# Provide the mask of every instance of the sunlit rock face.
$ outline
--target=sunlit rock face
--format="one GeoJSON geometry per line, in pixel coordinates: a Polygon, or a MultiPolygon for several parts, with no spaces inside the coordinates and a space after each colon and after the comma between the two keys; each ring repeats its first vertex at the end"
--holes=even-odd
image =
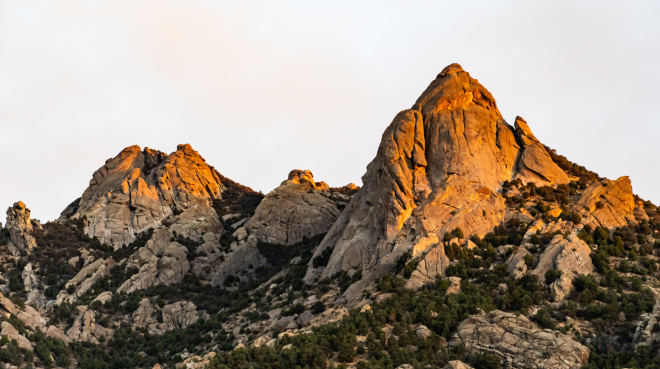
{"type": "MultiPolygon", "coordinates": [[[[383,134],[375,159],[369,164],[363,178],[363,186],[353,198],[316,251],[315,256],[320,254],[328,247],[334,248],[328,265],[323,269],[314,269],[311,262],[305,280],[309,283],[315,279],[330,276],[340,270],[361,269],[368,271],[365,278],[351,286],[347,292],[348,297],[360,291],[377,276],[390,271],[392,265],[400,255],[411,249],[423,239],[428,240],[460,227],[467,236],[475,234],[482,236],[505,219],[505,200],[498,192],[503,181],[520,178],[523,183],[533,182],[538,185],[569,183],[568,177],[553,161],[522,118],[518,118],[514,128],[504,120],[491,93],[457,64],[452,64],[444,69],[417,100],[413,107],[398,113],[383,134]]],[[[438,266],[421,272],[427,280],[435,277],[429,274],[444,272],[445,258],[443,251],[432,252],[433,247],[425,247],[428,256],[434,258],[426,264],[438,266]]]]}
{"type": "Polygon", "coordinates": [[[28,253],[36,246],[36,242],[33,236],[30,234],[34,228],[30,216],[31,212],[22,201],[18,201],[8,208],[7,211],[6,228],[8,229],[10,236],[7,246],[8,246],[8,250],[13,256],[17,257],[24,253],[28,253]]]}
{"type": "Polygon", "coordinates": [[[222,225],[211,207],[211,200],[221,198],[223,186],[218,175],[189,144],[178,145],[176,151],[169,155],[159,151],[147,148],[143,150],[138,146],[127,147],[97,170],[79,201],[73,203],[63,211],[60,220],[85,218],[84,229],[89,236],[98,238],[101,242],[120,247],[133,241],[140,232],[159,226],[168,217],[175,217],[173,224],[182,219],[191,218],[192,225],[188,227],[179,224],[183,235],[198,239],[203,232],[222,233],[222,225]]]}

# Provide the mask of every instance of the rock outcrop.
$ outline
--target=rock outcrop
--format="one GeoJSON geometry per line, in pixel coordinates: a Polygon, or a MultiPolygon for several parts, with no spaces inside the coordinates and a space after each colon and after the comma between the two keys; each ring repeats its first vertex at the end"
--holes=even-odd
{"type": "Polygon", "coordinates": [[[503,359],[504,367],[519,368],[538,368],[577,369],[587,363],[590,353],[589,349],[567,336],[551,330],[540,330],[525,316],[495,310],[487,314],[473,315],[461,323],[449,343],[450,348],[462,344],[469,354],[473,354],[487,352],[498,356],[503,359]]]}
{"type": "Polygon", "coordinates": [[[9,340],[15,340],[18,342],[18,346],[22,349],[33,350],[32,344],[26,337],[22,335],[7,321],[3,321],[0,327],[1,328],[0,333],[0,337],[5,337],[9,340]]]}
{"type": "Polygon", "coordinates": [[[162,310],[162,315],[163,323],[167,325],[168,330],[185,328],[197,322],[199,316],[195,303],[184,301],[180,301],[173,304],[165,305],[162,310]]]}
{"type": "Polygon", "coordinates": [[[114,334],[114,330],[104,327],[96,322],[96,313],[91,310],[87,310],[87,306],[78,307],[79,315],[74,321],[73,325],[67,332],[67,336],[71,339],[79,341],[86,341],[98,344],[102,336],[106,339],[110,339],[114,334]]]}
{"type": "Polygon", "coordinates": [[[631,182],[629,178],[624,176],[614,181],[606,179],[602,182],[597,181],[593,181],[583,193],[577,204],[586,210],[595,224],[607,228],[627,226],[629,220],[634,220],[633,213],[635,209],[635,205],[631,182]]]}
{"type": "Polygon", "coordinates": [[[26,326],[33,330],[40,329],[48,336],[58,339],[62,339],[67,344],[71,341],[57,326],[48,326],[46,320],[35,309],[28,305],[25,306],[25,310],[21,310],[10,300],[0,293],[0,315],[8,320],[13,315],[23,322],[26,326]]]}
{"type": "Polygon", "coordinates": [[[30,233],[34,229],[30,217],[30,211],[22,201],[18,201],[8,208],[7,213],[7,218],[5,226],[9,232],[10,238],[7,245],[9,251],[14,257],[18,257],[24,252],[29,253],[36,245],[36,240],[30,233]]]}
{"type": "Polygon", "coordinates": [[[23,281],[25,291],[29,292],[37,289],[39,282],[36,276],[33,271],[32,267],[32,263],[28,263],[24,268],[22,274],[21,274],[23,281]]]}
{"type": "Polygon", "coordinates": [[[526,121],[522,117],[517,117],[515,121],[515,126],[516,134],[522,147],[520,157],[517,164],[517,177],[522,179],[527,182],[533,182],[538,185],[544,185],[548,183],[559,184],[566,184],[570,182],[567,174],[555,164],[543,145],[532,133],[526,121]]]}
{"type": "Polygon", "coordinates": [[[391,270],[391,266],[400,255],[414,247],[422,237],[441,236],[460,227],[465,234],[483,236],[504,220],[506,215],[505,199],[498,193],[504,180],[521,179],[522,183],[532,182],[539,184],[561,184],[569,182],[566,174],[554,163],[523,120],[519,118],[516,130],[505,122],[492,95],[456,63],[444,69],[419,98],[412,108],[399,113],[384,133],[375,159],[368,165],[366,174],[362,178],[364,185],[354,196],[315,252],[315,257],[329,247],[334,248],[328,265],[322,270],[315,270],[310,262],[305,281],[309,283],[315,279],[330,276],[340,270],[361,269],[366,272],[361,282],[353,284],[346,292],[347,298],[356,295],[377,276],[391,270]]]}
{"type": "Polygon", "coordinates": [[[64,289],[59,292],[56,299],[56,303],[59,304],[65,301],[71,303],[75,302],[80,297],[86,293],[99,279],[109,275],[112,269],[116,264],[112,258],[106,259],[101,258],[88,264],[82,269],[78,273],[75,277],[68,281],[64,289]],[[69,286],[73,286],[74,292],[70,294],[67,291],[69,286]]]}
{"type": "Polygon", "coordinates": [[[192,238],[201,237],[201,232],[210,231],[221,233],[223,229],[217,216],[210,206],[209,200],[219,199],[224,188],[218,175],[189,144],[177,146],[177,151],[169,155],[159,151],[147,148],[143,150],[138,146],[130,146],[121,151],[117,157],[110,159],[94,173],[89,185],[78,202],[72,203],[63,213],[59,220],[82,218],[86,220],[84,230],[91,237],[95,236],[103,243],[111,244],[118,248],[133,241],[139,233],[151,228],[157,228],[166,218],[177,216],[179,220],[179,226],[188,230],[188,235],[183,230],[179,233],[192,238]],[[194,220],[198,223],[192,228],[185,226],[189,220],[194,220]],[[200,212],[205,219],[200,221],[200,212]],[[198,226],[204,222],[202,229],[198,226]]]}
{"type": "Polygon", "coordinates": [[[561,278],[557,280],[550,285],[550,290],[552,295],[556,301],[562,301],[570,292],[572,288],[572,281],[576,279],[580,274],[593,274],[594,269],[590,255],[591,251],[588,245],[574,234],[570,234],[567,239],[560,235],[556,235],[541,255],[535,269],[531,272],[542,280],[548,270],[553,269],[558,270],[562,272],[561,278]]]}
{"type": "Polygon", "coordinates": [[[435,282],[437,276],[443,275],[450,264],[450,259],[445,255],[444,244],[440,243],[432,248],[431,251],[422,258],[406,283],[406,288],[412,289],[421,287],[421,286],[435,282]]]}
{"type": "Polygon", "coordinates": [[[328,231],[334,223],[341,212],[338,208],[337,201],[348,200],[346,196],[328,190],[328,186],[324,182],[316,183],[310,170],[294,170],[289,173],[289,178],[265,197],[256,209],[253,217],[244,225],[249,235],[254,235],[259,241],[279,245],[292,245],[302,241],[304,236],[309,238],[328,231]]]}
{"type": "MultiPolygon", "coordinates": [[[[267,263],[266,258],[260,254],[257,246],[258,242],[255,236],[249,236],[220,262],[213,266],[208,276],[212,285],[218,285],[223,283],[229,275],[237,275],[240,273],[249,273],[259,267],[267,263]]],[[[244,229],[239,227],[239,230],[244,229]]]]}
{"type": "Polygon", "coordinates": [[[138,273],[132,276],[119,287],[118,292],[125,292],[130,293],[139,289],[145,289],[160,284],[167,285],[180,282],[185,274],[190,270],[190,263],[187,259],[187,248],[177,242],[171,241],[173,234],[167,227],[160,227],[153,233],[152,237],[145,245],[128,258],[125,266],[139,268],[138,273]]]}
{"type": "Polygon", "coordinates": [[[505,262],[508,272],[513,275],[517,278],[521,278],[527,271],[527,265],[525,261],[525,256],[532,254],[524,247],[520,246],[520,247],[508,257],[505,262]]]}

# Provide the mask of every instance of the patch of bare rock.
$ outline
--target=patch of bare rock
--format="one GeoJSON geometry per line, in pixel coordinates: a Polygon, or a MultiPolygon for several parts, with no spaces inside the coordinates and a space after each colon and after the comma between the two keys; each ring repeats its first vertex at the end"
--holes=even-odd
{"type": "Polygon", "coordinates": [[[551,330],[539,329],[523,315],[517,315],[496,310],[487,314],[473,315],[459,325],[458,329],[449,342],[449,346],[453,347],[460,344],[464,346],[468,353],[473,354],[486,352],[499,356],[506,367],[519,368],[538,368],[577,369],[587,363],[590,352],[588,348],[574,341],[570,337],[551,330]]]}

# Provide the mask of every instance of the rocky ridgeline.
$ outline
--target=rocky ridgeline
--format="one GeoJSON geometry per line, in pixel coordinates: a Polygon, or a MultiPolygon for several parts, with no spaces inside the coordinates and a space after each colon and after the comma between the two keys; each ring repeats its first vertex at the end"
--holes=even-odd
{"type": "MultiPolygon", "coordinates": [[[[179,145],[173,154],[136,146],[126,148],[96,171],[83,195],[64,210],[58,221],[40,225],[21,201],[10,207],[0,241],[1,290],[0,305],[1,335],[13,339],[23,351],[7,360],[14,362],[27,351],[45,352],[36,346],[61,341],[78,352],[69,355],[82,361],[80,341],[118,357],[131,350],[129,367],[221,368],[245,350],[270,349],[283,359],[279,367],[309,367],[346,362],[360,369],[370,360],[380,360],[377,367],[467,369],[500,366],[511,368],[579,368],[590,360],[586,343],[620,349],[630,348],[624,339],[598,340],[606,324],[586,317],[611,308],[622,328],[635,324],[634,348],[655,347],[660,302],[648,308],[657,294],[657,258],[653,255],[660,215],[654,206],[635,197],[628,177],[611,181],[565,161],[536,138],[525,120],[518,116],[511,126],[503,118],[491,93],[455,63],[443,70],[410,108],[399,113],[385,130],[375,157],[362,177],[363,185],[331,188],[324,182],[316,182],[311,170],[292,170],[282,184],[263,196],[222,176],[189,145],[179,145]],[[624,258],[637,252],[642,256],[631,270],[624,258]],[[300,351],[310,343],[327,346],[313,354],[300,351]],[[626,291],[632,289],[641,295],[629,299],[626,291]],[[625,280],[610,273],[622,269],[625,280]],[[324,357],[323,364],[303,360],[324,357]],[[190,338],[191,330],[200,330],[199,337],[190,338]]],[[[75,365],[59,357],[50,358],[62,367],[75,365]]],[[[42,355],[37,363],[47,365],[48,357],[42,355]]],[[[12,351],[11,341],[0,353],[12,351]]]]}
{"type": "Polygon", "coordinates": [[[75,201],[64,210],[60,220],[85,218],[85,233],[117,248],[133,242],[139,233],[159,226],[167,219],[172,230],[194,239],[199,239],[202,233],[211,232],[222,233],[223,227],[211,206],[211,200],[220,198],[224,188],[217,174],[208,166],[203,159],[189,144],[177,146],[177,151],[169,155],[159,151],[146,148],[142,151],[139,146],[130,146],[121,151],[117,157],[110,159],[94,173],[89,185],[80,199],[75,201]]]}

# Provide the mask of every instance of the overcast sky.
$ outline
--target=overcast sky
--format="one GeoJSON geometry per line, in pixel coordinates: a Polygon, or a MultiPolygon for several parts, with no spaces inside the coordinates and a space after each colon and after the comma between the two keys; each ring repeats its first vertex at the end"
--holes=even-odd
{"type": "Polygon", "coordinates": [[[171,153],[179,143],[189,143],[212,165],[229,178],[266,193],[283,181],[291,169],[312,169],[316,179],[337,187],[352,182],[360,185],[367,164],[373,159],[382,133],[398,111],[408,108],[445,66],[456,61],[493,94],[504,117],[511,124],[518,114],[526,119],[537,138],[570,159],[608,178],[630,175],[635,193],[660,205],[660,29],[658,1],[617,2],[599,1],[271,1],[56,1],[0,1],[0,210],[21,199],[31,208],[34,219],[54,220],[67,204],[82,194],[95,170],[127,146],[135,144],[171,153]]]}

